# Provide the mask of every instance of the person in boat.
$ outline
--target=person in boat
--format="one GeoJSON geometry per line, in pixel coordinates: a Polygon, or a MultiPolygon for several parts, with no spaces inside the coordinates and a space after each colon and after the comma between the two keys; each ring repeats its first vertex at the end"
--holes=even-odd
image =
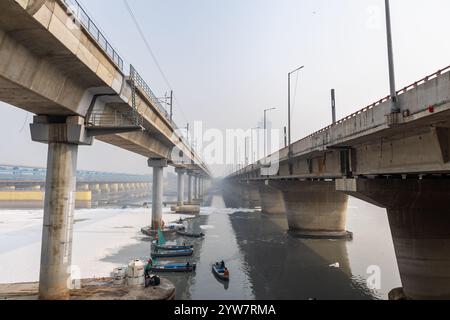
{"type": "Polygon", "coordinates": [[[224,277],[229,277],[230,274],[228,269],[226,267],[224,270],[224,277]]]}
{"type": "Polygon", "coordinates": [[[145,278],[149,278],[150,277],[150,273],[153,267],[153,260],[151,258],[147,261],[147,265],[145,266],[144,275],[145,273],[145,278]]]}
{"type": "Polygon", "coordinates": [[[220,269],[226,269],[225,264],[226,263],[222,260],[220,263],[220,269]]]}

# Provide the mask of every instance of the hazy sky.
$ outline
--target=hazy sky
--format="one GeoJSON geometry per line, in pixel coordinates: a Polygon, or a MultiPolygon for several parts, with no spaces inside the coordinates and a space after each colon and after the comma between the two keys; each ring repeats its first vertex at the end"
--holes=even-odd
{"type": "MultiPolygon", "coordinates": [[[[293,118],[293,139],[296,140],[325,126],[331,121],[330,108],[330,88],[336,88],[338,117],[343,117],[389,94],[383,0],[128,0],[176,94],[175,119],[181,128],[188,121],[202,120],[206,128],[254,128],[263,115],[263,109],[270,107],[279,108],[269,116],[275,127],[283,128],[287,121],[287,72],[301,65],[307,66],[300,74],[293,118]]],[[[449,0],[391,0],[397,85],[401,87],[450,64],[450,44],[448,40],[450,5],[449,0]]],[[[139,36],[122,0],[81,0],[84,5],[125,60],[136,67],[156,93],[162,96],[168,89],[139,36]]],[[[3,121],[0,130],[0,163],[46,166],[46,146],[31,142],[28,124],[32,117],[19,109],[0,103],[0,117],[3,121]]],[[[79,168],[137,173],[150,172],[144,158],[97,141],[93,147],[81,147],[79,154],[79,168]]]]}

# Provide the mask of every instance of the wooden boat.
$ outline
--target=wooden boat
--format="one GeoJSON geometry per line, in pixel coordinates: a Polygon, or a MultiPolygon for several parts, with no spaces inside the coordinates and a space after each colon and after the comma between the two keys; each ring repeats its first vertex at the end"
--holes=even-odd
{"type": "Polygon", "coordinates": [[[189,250],[185,250],[167,251],[163,251],[159,252],[159,251],[152,252],[151,256],[153,257],[151,258],[157,258],[176,257],[180,257],[189,256],[193,255],[194,250],[192,249],[187,249],[189,250]]]}
{"type": "Polygon", "coordinates": [[[155,249],[160,250],[172,251],[187,250],[192,249],[195,247],[192,245],[162,245],[154,244],[155,249]]]}
{"type": "Polygon", "coordinates": [[[177,234],[185,237],[196,238],[201,238],[205,236],[205,234],[203,233],[193,233],[182,231],[177,231],[177,234]]]}
{"type": "Polygon", "coordinates": [[[212,266],[212,271],[213,273],[219,280],[224,281],[229,281],[229,275],[225,275],[225,269],[222,269],[219,263],[217,263],[212,266]]]}
{"type": "Polygon", "coordinates": [[[180,272],[178,273],[187,272],[194,272],[196,269],[196,264],[187,263],[185,264],[170,264],[166,265],[154,266],[151,270],[151,272],[159,273],[166,272],[180,272]]]}

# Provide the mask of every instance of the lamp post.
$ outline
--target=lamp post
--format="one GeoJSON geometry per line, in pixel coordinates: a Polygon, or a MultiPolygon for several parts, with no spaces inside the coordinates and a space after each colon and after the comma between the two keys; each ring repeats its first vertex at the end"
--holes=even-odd
{"type": "Polygon", "coordinates": [[[289,148],[288,157],[290,158],[292,154],[291,137],[291,75],[299,71],[305,67],[303,66],[300,67],[288,73],[288,142],[289,148]]]}
{"type": "Polygon", "coordinates": [[[389,66],[390,91],[391,101],[391,113],[399,113],[400,109],[397,103],[397,97],[395,79],[394,56],[393,56],[392,33],[391,26],[390,9],[390,5],[389,0],[385,0],[386,21],[387,37],[388,56],[389,66]]]}
{"type": "Polygon", "coordinates": [[[267,156],[267,112],[272,111],[277,109],[275,108],[264,109],[264,158],[268,157],[267,156]]]}

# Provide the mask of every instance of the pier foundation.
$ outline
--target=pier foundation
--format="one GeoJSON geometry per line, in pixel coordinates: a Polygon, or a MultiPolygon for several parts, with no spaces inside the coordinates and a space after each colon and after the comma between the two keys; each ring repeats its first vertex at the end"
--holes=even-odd
{"type": "Polygon", "coordinates": [[[273,215],[286,215],[286,208],[284,202],[283,195],[281,191],[275,188],[271,187],[268,183],[264,182],[258,182],[257,185],[259,190],[262,212],[266,214],[273,215]]]}
{"type": "Polygon", "coordinates": [[[353,234],[345,230],[348,202],[348,197],[345,193],[336,191],[334,182],[320,181],[270,181],[268,186],[273,187],[281,191],[284,201],[289,228],[292,235],[302,238],[325,239],[351,239],[353,234]]]}

